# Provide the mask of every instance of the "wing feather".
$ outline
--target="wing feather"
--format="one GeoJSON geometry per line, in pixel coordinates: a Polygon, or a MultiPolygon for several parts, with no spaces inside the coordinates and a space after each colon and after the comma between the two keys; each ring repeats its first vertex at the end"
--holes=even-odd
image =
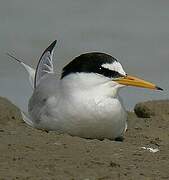
{"type": "Polygon", "coordinates": [[[49,47],[44,51],[38,63],[35,74],[34,88],[36,88],[39,83],[44,76],[48,74],[52,74],[54,73],[53,64],[53,50],[55,46],[57,41],[55,39],[55,41],[51,43],[49,47]]]}

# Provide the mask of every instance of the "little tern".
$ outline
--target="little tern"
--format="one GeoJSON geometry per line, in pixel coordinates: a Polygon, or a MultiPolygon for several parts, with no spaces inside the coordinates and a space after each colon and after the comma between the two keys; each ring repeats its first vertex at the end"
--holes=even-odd
{"type": "Polygon", "coordinates": [[[42,129],[48,131],[56,131],[60,133],[67,133],[71,135],[86,138],[90,138],[105,139],[103,138],[114,139],[119,138],[123,136],[127,128],[127,114],[120,100],[118,93],[119,89],[126,86],[134,86],[158,90],[163,90],[154,84],[127,74],[123,69],[122,65],[112,56],[104,53],[96,52],[86,53],[79,56],[74,59],[63,68],[60,78],[56,78],[56,74],[54,73],[53,62],[53,50],[56,44],[56,39],[43,53],[38,63],[36,70],[27,65],[9,54],[8,55],[16,59],[20,63],[22,64],[29,74],[30,83],[33,88],[33,93],[28,104],[28,113],[22,112],[23,119],[28,124],[38,129],[42,129]]]}

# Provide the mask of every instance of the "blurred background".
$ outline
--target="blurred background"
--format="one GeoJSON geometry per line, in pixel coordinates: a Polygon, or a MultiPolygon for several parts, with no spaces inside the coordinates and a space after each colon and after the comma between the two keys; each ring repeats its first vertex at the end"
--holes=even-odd
{"type": "Polygon", "coordinates": [[[54,53],[54,63],[57,74],[61,72],[62,67],[75,57],[85,52],[96,51],[106,52],[117,58],[122,63],[123,67],[128,74],[132,74],[145,79],[151,81],[164,88],[164,92],[153,91],[135,88],[124,88],[120,93],[123,99],[126,108],[132,110],[136,102],[159,99],[168,99],[169,95],[169,1],[165,0],[103,0],[42,0],[6,0],[0,2],[0,60],[1,64],[0,69],[0,96],[6,97],[19,107],[25,110],[27,106],[28,100],[32,92],[28,81],[28,77],[24,69],[17,63],[4,54],[8,52],[14,55],[33,67],[36,67],[39,58],[44,49],[54,40],[57,39],[58,43],[54,53]]]}

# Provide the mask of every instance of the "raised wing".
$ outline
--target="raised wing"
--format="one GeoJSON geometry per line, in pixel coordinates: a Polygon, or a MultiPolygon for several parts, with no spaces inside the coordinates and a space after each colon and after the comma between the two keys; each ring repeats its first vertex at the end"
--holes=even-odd
{"type": "Polygon", "coordinates": [[[36,88],[40,81],[45,75],[49,74],[54,73],[53,64],[53,50],[55,46],[57,41],[55,39],[55,41],[51,43],[49,47],[44,51],[38,63],[35,74],[34,87],[35,88],[36,88]]]}

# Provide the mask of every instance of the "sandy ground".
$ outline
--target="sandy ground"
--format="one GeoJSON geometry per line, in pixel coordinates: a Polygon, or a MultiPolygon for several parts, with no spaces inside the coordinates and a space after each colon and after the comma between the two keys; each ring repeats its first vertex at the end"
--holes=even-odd
{"type": "MultiPolygon", "coordinates": [[[[150,114],[150,118],[139,118],[133,113],[129,113],[128,120],[128,129],[123,142],[110,141],[106,139],[102,141],[98,140],[89,140],[77,137],[72,137],[65,134],[59,135],[53,132],[48,133],[34,129],[26,125],[22,120],[18,109],[3,97],[0,100],[0,179],[41,179],[50,180],[54,179],[59,180],[92,180],[127,179],[136,180],[144,179],[148,180],[155,179],[169,179],[169,101],[156,101],[138,104],[137,107],[142,108],[150,114]],[[140,147],[146,147],[157,148],[160,150],[154,153],[140,147]]],[[[139,115],[138,110],[137,108],[135,112],[139,115]]]]}

